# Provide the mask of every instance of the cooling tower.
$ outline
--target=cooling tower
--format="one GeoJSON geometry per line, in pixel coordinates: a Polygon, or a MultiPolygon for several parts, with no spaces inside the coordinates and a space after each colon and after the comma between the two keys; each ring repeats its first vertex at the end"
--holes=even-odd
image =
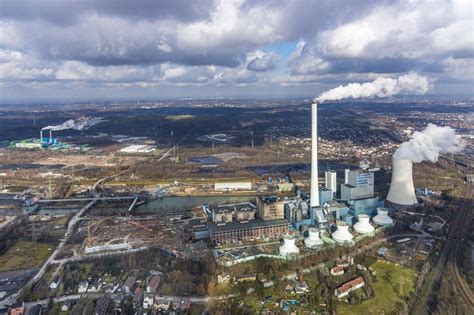
{"type": "Polygon", "coordinates": [[[372,219],[374,223],[381,226],[388,225],[393,223],[393,221],[388,215],[388,211],[387,209],[382,207],[378,207],[377,210],[377,215],[372,219]]]}
{"type": "Polygon", "coordinates": [[[319,247],[323,245],[323,241],[320,239],[319,234],[319,229],[318,229],[314,227],[310,227],[308,231],[309,235],[304,241],[305,246],[309,248],[315,248],[319,247]]]}
{"type": "Polygon", "coordinates": [[[279,251],[281,256],[294,255],[298,255],[299,253],[299,249],[295,244],[295,237],[292,235],[285,235],[283,241],[284,239],[284,244],[280,246],[279,251]]]}
{"type": "Polygon", "coordinates": [[[388,193],[387,200],[393,203],[401,205],[413,205],[417,203],[413,181],[412,172],[412,161],[405,159],[400,159],[392,156],[392,175],[390,188],[388,193]]]}
{"type": "Polygon", "coordinates": [[[357,233],[362,234],[367,234],[372,232],[375,230],[373,226],[369,223],[370,217],[370,216],[363,214],[359,214],[358,217],[358,222],[354,225],[354,229],[357,233]]]}
{"type": "Polygon", "coordinates": [[[343,243],[347,242],[352,241],[353,237],[353,236],[349,231],[349,227],[347,223],[340,221],[338,222],[337,223],[337,229],[332,235],[333,240],[334,240],[339,243],[343,243]]]}
{"type": "Polygon", "coordinates": [[[311,189],[310,196],[311,194],[310,205],[313,208],[319,206],[319,198],[318,175],[318,150],[317,146],[318,144],[317,121],[317,104],[314,100],[311,105],[311,117],[312,115],[311,128],[312,133],[311,136],[311,189]]]}

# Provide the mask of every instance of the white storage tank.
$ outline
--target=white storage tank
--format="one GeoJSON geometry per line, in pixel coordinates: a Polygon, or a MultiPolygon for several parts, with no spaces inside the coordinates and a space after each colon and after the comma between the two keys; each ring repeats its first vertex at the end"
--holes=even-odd
{"type": "Polygon", "coordinates": [[[370,218],[371,217],[365,214],[359,214],[358,217],[358,221],[355,225],[354,223],[354,229],[357,233],[362,234],[367,234],[375,231],[374,227],[369,223],[370,218]]]}

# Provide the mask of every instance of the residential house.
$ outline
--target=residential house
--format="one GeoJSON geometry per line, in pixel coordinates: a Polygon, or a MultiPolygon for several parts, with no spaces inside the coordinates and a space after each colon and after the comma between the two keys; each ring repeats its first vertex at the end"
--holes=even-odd
{"type": "Polygon", "coordinates": [[[365,284],[365,280],[361,277],[359,277],[347,282],[338,288],[335,289],[335,296],[339,298],[341,298],[346,296],[351,292],[355,290],[364,286],[365,284]]]}
{"type": "Polygon", "coordinates": [[[131,293],[134,286],[136,282],[136,277],[134,276],[129,276],[125,282],[123,286],[123,289],[124,293],[129,294],[131,293]]]}
{"type": "Polygon", "coordinates": [[[86,293],[89,285],[90,284],[86,281],[82,281],[84,282],[80,282],[78,288],[78,293],[86,293]]]}
{"type": "Polygon", "coordinates": [[[158,275],[153,275],[155,276],[150,276],[147,280],[147,284],[146,291],[148,294],[152,294],[156,293],[156,292],[161,280],[161,277],[158,275]]]}
{"type": "Polygon", "coordinates": [[[331,270],[330,271],[333,276],[338,276],[343,275],[345,271],[344,272],[344,267],[342,266],[338,266],[331,268],[331,270]]]}

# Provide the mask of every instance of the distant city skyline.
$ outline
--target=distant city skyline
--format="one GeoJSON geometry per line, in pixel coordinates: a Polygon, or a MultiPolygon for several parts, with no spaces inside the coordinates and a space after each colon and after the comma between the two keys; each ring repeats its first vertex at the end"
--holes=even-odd
{"type": "Polygon", "coordinates": [[[341,84],[368,81],[380,76],[393,77],[415,71],[432,79],[436,86],[428,95],[474,96],[474,4],[469,0],[437,1],[305,1],[183,0],[145,1],[107,0],[100,1],[84,0],[59,1],[47,0],[0,0],[0,102],[27,100],[54,100],[69,99],[86,100],[133,99],[310,97],[341,84]]]}

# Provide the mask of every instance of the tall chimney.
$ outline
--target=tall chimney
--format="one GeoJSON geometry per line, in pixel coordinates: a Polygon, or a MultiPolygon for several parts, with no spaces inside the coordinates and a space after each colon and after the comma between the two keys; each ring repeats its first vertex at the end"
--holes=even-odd
{"type": "Polygon", "coordinates": [[[345,169],[345,177],[344,184],[348,184],[349,182],[349,174],[350,170],[349,169],[345,169]]]}
{"type": "Polygon", "coordinates": [[[41,128],[40,133],[40,143],[44,142],[43,141],[43,131],[41,128]]]}
{"type": "Polygon", "coordinates": [[[393,203],[401,205],[412,205],[417,204],[417,200],[416,196],[413,182],[412,169],[412,161],[407,159],[400,159],[392,156],[392,175],[390,187],[387,198],[387,200],[393,203]]]}
{"type": "Polygon", "coordinates": [[[312,118],[311,127],[312,131],[311,142],[311,194],[310,204],[311,208],[320,206],[319,198],[318,175],[318,150],[317,146],[318,142],[317,123],[317,103],[314,101],[312,101],[311,108],[311,114],[312,118]]]}

